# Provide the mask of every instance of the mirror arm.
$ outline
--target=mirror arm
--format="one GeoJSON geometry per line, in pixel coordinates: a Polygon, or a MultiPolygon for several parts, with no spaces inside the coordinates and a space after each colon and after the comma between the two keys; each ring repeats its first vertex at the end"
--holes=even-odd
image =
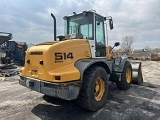
{"type": "Polygon", "coordinates": [[[109,50],[112,51],[113,50],[115,46],[114,46],[109,50]]]}

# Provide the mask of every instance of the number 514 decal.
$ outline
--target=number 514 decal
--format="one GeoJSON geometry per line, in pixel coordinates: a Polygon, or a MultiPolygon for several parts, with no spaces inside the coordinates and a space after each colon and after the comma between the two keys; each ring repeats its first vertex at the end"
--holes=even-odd
{"type": "Polygon", "coordinates": [[[63,62],[63,60],[71,59],[75,58],[73,56],[73,53],[72,52],[68,53],[63,52],[65,53],[60,52],[56,52],[58,53],[55,53],[55,62],[63,62]]]}

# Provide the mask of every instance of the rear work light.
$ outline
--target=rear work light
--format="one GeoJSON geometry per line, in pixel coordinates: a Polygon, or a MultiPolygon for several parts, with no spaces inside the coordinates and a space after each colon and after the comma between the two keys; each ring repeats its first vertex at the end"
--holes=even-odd
{"type": "Polygon", "coordinates": [[[60,80],[62,78],[59,76],[55,76],[55,80],[60,80]]]}

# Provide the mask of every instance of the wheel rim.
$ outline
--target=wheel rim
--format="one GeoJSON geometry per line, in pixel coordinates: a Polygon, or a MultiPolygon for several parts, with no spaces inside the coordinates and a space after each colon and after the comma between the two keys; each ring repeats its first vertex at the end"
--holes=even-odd
{"type": "Polygon", "coordinates": [[[105,83],[103,78],[102,77],[98,77],[100,78],[97,78],[94,90],[94,96],[96,101],[100,101],[102,99],[105,89],[105,83]]]}
{"type": "Polygon", "coordinates": [[[126,79],[127,83],[130,83],[131,79],[131,69],[129,68],[127,68],[126,75],[126,79]]]}

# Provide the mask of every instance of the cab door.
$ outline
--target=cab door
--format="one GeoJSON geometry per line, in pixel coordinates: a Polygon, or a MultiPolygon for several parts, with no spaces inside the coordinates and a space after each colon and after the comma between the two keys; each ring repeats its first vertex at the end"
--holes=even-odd
{"type": "Polygon", "coordinates": [[[95,56],[98,57],[105,57],[106,55],[106,48],[105,37],[104,30],[105,32],[104,25],[104,21],[103,17],[102,17],[98,15],[94,16],[96,17],[95,20],[95,41],[96,51],[95,56]]]}

